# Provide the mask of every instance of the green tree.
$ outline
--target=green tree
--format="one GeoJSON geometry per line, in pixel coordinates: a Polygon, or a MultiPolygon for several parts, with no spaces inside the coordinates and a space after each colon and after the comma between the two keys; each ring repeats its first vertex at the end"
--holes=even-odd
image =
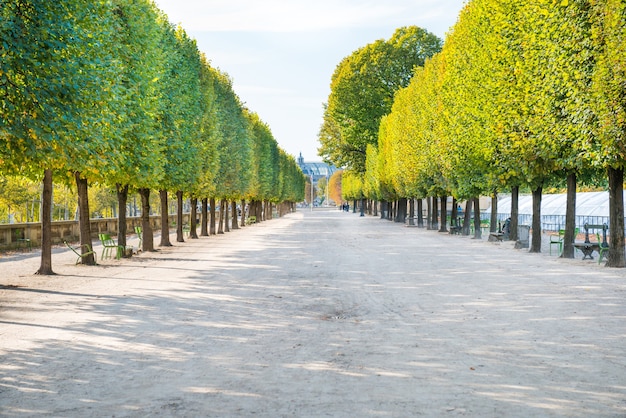
{"type": "MultiPolygon", "coordinates": [[[[177,241],[183,242],[182,225],[182,194],[195,194],[202,175],[198,169],[201,165],[201,158],[206,156],[201,152],[203,144],[201,126],[204,108],[200,82],[201,68],[203,64],[195,42],[189,38],[182,28],[173,28],[168,22],[161,22],[164,36],[161,46],[165,53],[165,73],[159,83],[160,89],[160,107],[158,116],[159,130],[164,145],[163,154],[163,176],[159,183],[159,192],[161,199],[161,246],[170,246],[168,212],[168,190],[176,191],[179,205],[177,224],[178,228],[177,241]]],[[[192,235],[195,235],[195,213],[191,218],[192,235]]]]}
{"type": "Polygon", "coordinates": [[[17,175],[0,176],[0,218],[5,222],[9,222],[13,220],[17,222],[32,222],[34,213],[29,214],[28,205],[39,199],[40,195],[40,189],[38,184],[25,177],[17,175]]]}
{"type": "MultiPolygon", "coordinates": [[[[118,94],[123,106],[118,113],[116,141],[117,145],[114,151],[109,154],[104,168],[106,181],[116,187],[118,202],[118,245],[126,245],[126,209],[129,190],[136,189],[141,191],[142,200],[147,200],[145,194],[157,187],[164,173],[163,154],[164,145],[157,120],[161,96],[159,80],[165,77],[165,62],[164,51],[161,47],[164,36],[162,21],[166,19],[150,0],[114,0],[114,11],[117,18],[116,26],[118,29],[115,41],[119,46],[119,58],[122,64],[122,69],[118,75],[119,90],[118,94]]],[[[153,250],[153,235],[149,220],[149,203],[147,211],[142,211],[143,251],[153,250]]]]}
{"type": "Polygon", "coordinates": [[[434,35],[420,28],[414,27],[399,28],[388,41],[380,40],[361,48],[342,60],[334,72],[331,82],[331,90],[319,138],[321,145],[319,152],[326,160],[338,166],[347,168],[357,173],[364,173],[367,148],[368,143],[377,146],[377,141],[380,121],[391,109],[395,92],[399,89],[407,86],[413,74],[415,67],[422,66],[426,58],[431,56],[441,49],[441,40],[434,35]]]}
{"type": "Polygon", "coordinates": [[[200,81],[201,106],[202,110],[198,129],[199,137],[199,151],[202,155],[199,158],[199,165],[195,168],[200,176],[192,194],[202,199],[202,213],[201,236],[209,236],[208,221],[208,196],[215,196],[216,188],[215,178],[219,165],[218,139],[217,114],[215,92],[214,88],[217,71],[211,67],[208,60],[205,55],[201,53],[200,56],[201,64],[199,77],[200,81]]]}
{"type": "Polygon", "coordinates": [[[609,183],[610,223],[610,245],[607,266],[614,267],[626,267],[626,259],[624,248],[624,207],[623,196],[624,168],[626,161],[626,88],[626,41],[626,3],[622,0],[590,0],[592,15],[592,46],[596,64],[594,68],[592,89],[593,107],[597,120],[594,131],[597,139],[586,144],[585,153],[596,165],[607,170],[609,183]]]}
{"type": "MultiPolygon", "coordinates": [[[[217,130],[218,134],[219,162],[215,180],[216,186],[216,197],[221,199],[221,206],[218,233],[223,233],[226,201],[239,199],[245,196],[251,180],[252,172],[249,168],[252,164],[252,147],[250,141],[250,125],[240,100],[233,90],[230,78],[225,73],[218,73],[215,79],[214,87],[216,99],[217,130]]],[[[211,205],[211,210],[214,217],[215,205],[211,205]]]]}
{"type": "MultiPolygon", "coordinates": [[[[110,148],[106,136],[111,120],[109,107],[115,94],[112,81],[116,78],[117,64],[111,54],[113,17],[108,3],[75,1],[53,2],[2,0],[0,4],[0,103],[4,121],[0,129],[0,164],[5,172],[21,172],[34,179],[43,179],[42,208],[42,247],[41,264],[37,274],[53,274],[51,258],[51,234],[50,221],[53,171],[58,170],[76,171],[81,169],[92,170],[98,157],[106,154],[110,148]]],[[[81,236],[81,241],[91,240],[86,236],[81,236]]],[[[93,259],[86,257],[84,261],[93,263],[93,259]]]]}

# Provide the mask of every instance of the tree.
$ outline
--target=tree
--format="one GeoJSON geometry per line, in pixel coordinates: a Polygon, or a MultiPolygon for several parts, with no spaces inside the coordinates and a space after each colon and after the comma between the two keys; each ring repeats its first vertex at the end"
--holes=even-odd
{"type": "MultiPolygon", "coordinates": [[[[165,75],[159,82],[161,97],[158,116],[159,130],[164,145],[163,152],[163,176],[159,183],[159,191],[161,199],[161,246],[170,246],[168,208],[168,190],[173,190],[177,192],[179,206],[182,205],[182,194],[187,193],[195,193],[202,174],[198,169],[201,165],[201,158],[206,157],[202,152],[202,140],[200,126],[202,121],[204,108],[200,81],[202,61],[195,42],[189,38],[182,28],[174,28],[167,21],[162,21],[163,41],[161,45],[165,53],[165,75]]],[[[177,241],[183,241],[182,232],[182,211],[179,209],[177,241]]],[[[195,235],[195,217],[191,218],[191,227],[195,235]]]]}
{"type": "MultiPolygon", "coordinates": [[[[252,176],[252,150],[250,124],[239,97],[233,92],[231,79],[225,73],[216,73],[214,88],[216,100],[217,131],[218,135],[216,139],[218,141],[219,159],[215,180],[216,188],[216,197],[224,201],[222,205],[226,207],[225,200],[234,200],[243,197],[249,189],[252,176]]],[[[223,225],[224,210],[220,210],[220,224],[223,225]]],[[[262,219],[257,218],[257,223],[262,219]]]]}
{"type": "Polygon", "coordinates": [[[332,176],[330,177],[328,186],[329,188],[329,197],[339,205],[343,204],[342,193],[342,177],[343,171],[339,170],[334,172],[332,176]]]}
{"type": "Polygon", "coordinates": [[[595,114],[597,121],[594,131],[597,140],[588,142],[585,147],[585,154],[598,166],[606,168],[609,182],[610,244],[607,266],[614,267],[626,267],[626,256],[624,252],[624,209],[623,194],[624,168],[626,161],[626,90],[624,86],[626,82],[626,44],[624,40],[626,33],[626,4],[621,0],[590,0],[592,15],[592,46],[596,63],[593,74],[592,94],[595,114]]]}
{"type": "Polygon", "coordinates": [[[18,175],[10,176],[0,176],[0,213],[0,217],[4,222],[8,222],[12,219],[18,222],[33,222],[29,215],[28,204],[40,198],[40,189],[37,183],[18,175]]]}
{"type": "Polygon", "coordinates": [[[325,113],[320,138],[321,146],[319,151],[326,161],[331,162],[335,165],[348,168],[355,173],[364,173],[367,144],[377,145],[380,119],[391,110],[395,91],[408,85],[415,67],[423,65],[425,59],[441,49],[441,40],[423,29],[415,27],[398,28],[389,41],[380,40],[361,48],[342,60],[332,76],[331,91],[325,113]]]}
{"type": "MultiPolygon", "coordinates": [[[[129,190],[137,188],[144,201],[150,188],[156,188],[163,175],[163,142],[159,133],[157,119],[160,101],[160,90],[158,82],[165,74],[164,53],[161,45],[164,34],[158,22],[164,18],[151,1],[145,0],[115,0],[114,7],[118,29],[115,41],[119,48],[119,58],[122,64],[122,70],[118,73],[119,88],[118,93],[122,106],[118,113],[117,128],[117,146],[107,157],[107,163],[103,166],[107,183],[115,186],[118,200],[118,245],[126,245],[126,209],[129,190]]],[[[145,214],[142,210],[143,251],[153,250],[153,232],[148,218],[149,210],[145,214]]]]}
{"type": "MultiPolygon", "coordinates": [[[[52,274],[50,216],[52,189],[53,171],[63,169],[73,171],[94,167],[97,157],[104,155],[110,150],[106,135],[111,122],[109,107],[114,97],[113,83],[118,67],[112,55],[113,17],[108,3],[100,2],[67,1],[61,2],[11,1],[3,0],[0,4],[0,41],[2,58],[0,62],[0,105],[3,115],[3,124],[0,128],[0,140],[3,144],[0,153],[0,164],[5,172],[21,172],[34,179],[43,179],[42,220],[42,247],[41,264],[37,274],[52,274]]],[[[83,262],[94,263],[93,257],[85,257],[83,262]]],[[[81,235],[81,242],[87,242],[91,237],[81,235]]]]}

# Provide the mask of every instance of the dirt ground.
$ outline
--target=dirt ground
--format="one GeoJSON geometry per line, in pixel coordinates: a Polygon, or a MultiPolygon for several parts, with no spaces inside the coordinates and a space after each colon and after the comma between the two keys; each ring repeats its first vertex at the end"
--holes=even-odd
{"type": "Polygon", "coordinates": [[[547,253],[535,254],[513,248],[512,242],[496,243],[424,230],[335,210],[303,211],[216,237],[206,237],[121,260],[99,260],[99,267],[74,266],[75,256],[60,248],[53,253],[53,266],[58,275],[45,277],[32,275],[40,263],[36,252],[0,257],[0,417],[448,417],[626,417],[626,270],[607,269],[590,260],[561,260],[547,253]]]}

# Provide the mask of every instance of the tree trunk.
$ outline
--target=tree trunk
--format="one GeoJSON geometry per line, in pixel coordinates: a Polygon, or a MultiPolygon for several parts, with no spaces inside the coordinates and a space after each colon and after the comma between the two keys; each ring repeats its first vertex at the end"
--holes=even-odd
{"type": "Polygon", "coordinates": [[[423,199],[418,199],[417,204],[417,212],[418,226],[419,228],[423,228],[424,226],[423,213],[423,199]]]}
{"type": "Polygon", "coordinates": [[[248,215],[247,213],[248,222],[252,222],[250,221],[250,217],[254,217],[255,218],[254,222],[256,222],[256,202],[255,200],[251,200],[248,205],[248,215]]]}
{"type": "Polygon", "coordinates": [[[474,237],[476,239],[481,239],[482,237],[482,232],[480,227],[481,223],[480,200],[478,197],[474,197],[476,198],[473,198],[473,204],[474,226],[474,230],[475,228],[474,237]]]}
{"type": "Polygon", "coordinates": [[[210,235],[216,235],[216,203],[215,198],[210,198],[210,220],[209,231],[210,235]]]}
{"type": "Polygon", "coordinates": [[[490,225],[490,232],[502,232],[500,227],[498,224],[498,216],[497,218],[498,210],[498,200],[497,193],[495,190],[491,198],[491,202],[490,225]]]}
{"type": "Polygon", "coordinates": [[[447,196],[441,196],[440,198],[441,212],[441,220],[439,232],[448,232],[447,225],[447,196]]]}
{"type": "Polygon", "coordinates": [[[427,206],[427,220],[426,218],[427,224],[427,230],[429,230],[433,229],[432,226],[432,212],[433,210],[432,205],[432,201],[429,196],[426,198],[427,206]]]}
{"type": "Polygon", "coordinates": [[[509,239],[516,242],[519,238],[518,234],[519,216],[519,186],[514,186],[511,190],[511,206],[510,210],[511,218],[511,223],[510,225],[511,229],[509,239]]]}
{"type": "Polygon", "coordinates": [[[378,206],[379,202],[375,200],[372,202],[373,210],[372,216],[378,216],[378,206]]]}
{"type": "Polygon", "coordinates": [[[257,215],[256,214],[256,202],[255,200],[251,200],[248,206],[249,210],[248,215],[248,221],[250,217],[254,217],[256,222],[257,215]]]}
{"type": "Polygon", "coordinates": [[[272,202],[268,200],[266,200],[266,214],[265,219],[268,220],[272,220],[273,218],[273,208],[274,206],[272,202]]]}
{"type": "Polygon", "coordinates": [[[127,185],[116,184],[117,197],[118,201],[118,245],[126,247],[127,243],[126,237],[128,233],[127,228],[127,220],[126,207],[128,200],[128,192],[129,186],[127,185]]]}
{"type": "Polygon", "coordinates": [[[403,223],[406,221],[407,213],[407,200],[406,198],[402,198],[397,201],[397,209],[396,213],[395,222],[399,223],[403,223]]]}
{"type": "Polygon", "coordinates": [[[409,212],[408,210],[409,225],[414,226],[415,224],[415,199],[413,198],[412,197],[409,201],[409,212]]]}
{"type": "Polygon", "coordinates": [[[356,198],[354,201],[353,199],[353,213],[356,213],[357,202],[356,198]]]}
{"type": "Polygon", "coordinates": [[[381,203],[380,219],[385,219],[387,210],[388,210],[387,203],[384,199],[381,203]]]}
{"type": "Polygon", "coordinates": [[[198,239],[197,230],[197,204],[198,200],[196,197],[192,197],[190,201],[191,202],[190,227],[190,238],[193,239],[198,239]]]}
{"type": "Polygon", "coordinates": [[[179,190],[180,191],[176,191],[177,206],[176,229],[176,242],[184,242],[183,219],[183,192],[179,190]]]}
{"type": "Polygon", "coordinates": [[[224,200],[223,206],[224,212],[224,232],[230,232],[229,219],[229,202],[228,200],[224,200]]]}
{"type": "Polygon", "coordinates": [[[462,235],[469,236],[470,234],[470,227],[473,199],[468,199],[466,202],[464,217],[462,231],[462,235]]]}
{"type": "Polygon", "coordinates": [[[237,205],[235,200],[233,200],[232,203],[232,213],[231,211],[232,220],[231,229],[234,230],[239,229],[238,218],[237,209],[237,205]]]}
{"type": "Polygon", "coordinates": [[[254,223],[258,223],[261,222],[261,212],[260,207],[261,203],[257,200],[253,200],[251,206],[252,212],[252,216],[254,216],[254,223]]]}
{"type": "Polygon", "coordinates": [[[241,202],[241,216],[240,225],[241,227],[245,227],[246,223],[246,204],[245,199],[242,199],[241,202]]]}
{"type": "MultiPolygon", "coordinates": [[[[90,216],[88,194],[88,184],[87,179],[81,178],[80,172],[76,171],[74,174],[77,187],[78,200],[79,222],[81,253],[85,246],[92,248],[91,232],[90,227],[90,216]]],[[[81,258],[81,264],[94,265],[96,264],[93,254],[81,258]]]]}
{"type": "Polygon", "coordinates": [[[608,267],[617,267],[621,268],[625,267],[625,256],[624,217],[623,185],[624,175],[623,168],[614,168],[608,167],[609,193],[610,235],[608,259],[606,265],[608,267]]]}
{"type": "Polygon", "coordinates": [[[531,244],[529,252],[534,253],[541,253],[541,241],[542,237],[541,222],[541,210],[542,188],[543,187],[539,186],[534,190],[532,191],[533,207],[532,230],[532,237],[531,244]]]}
{"type": "MultiPolygon", "coordinates": [[[[169,211],[168,194],[167,190],[161,190],[159,191],[161,210],[161,235],[159,247],[160,246],[168,247],[172,245],[170,241],[169,230],[169,211]]],[[[178,197],[178,191],[177,194],[178,197]]]]}
{"type": "Polygon", "coordinates": [[[52,253],[52,238],[51,240],[52,230],[51,226],[52,218],[51,214],[52,206],[52,189],[53,185],[52,180],[52,170],[47,168],[44,172],[41,211],[41,217],[42,239],[41,246],[42,250],[41,255],[40,266],[36,274],[41,275],[55,275],[52,269],[52,261],[51,257],[52,253]]]}
{"type": "Polygon", "coordinates": [[[360,201],[360,215],[361,217],[365,216],[364,211],[365,207],[364,209],[364,198],[361,198],[360,201]]]}
{"type": "Polygon", "coordinates": [[[225,205],[225,200],[221,198],[220,203],[220,211],[219,216],[218,229],[217,234],[224,234],[224,219],[225,205]]]}
{"type": "Polygon", "coordinates": [[[200,236],[209,236],[208,229],[208,200],[207,198],[203,198],[201,202],[202,202],[201,217],[201,229],[200,236]]]}
{"type": "Polygon", "coordinates": [[[142,242],[142,247],[143,252],[154,252],[154,235],[152,227],[150,221],[150,201],[149,203],[150,189],[148,188],[140,188],[138,191],[141,197],[142,213],[141,211],[142,233],[143,237],[142,242]]]}
{"type": "Polygon", "coordinates": [[[456,198],[453,197],[452,199],[451,214],[451,218],[450,225],[457,227],[459,226],[457,220],[458,214],[457,203],[458,205],[456,198]]]}
{"type": "Polygon", "coordinates": [[[577,179],[575,173],[570,173],[567,178],[567,194],[566,207],[565,230],[563,238],[563,250],[560,258],[567,258],[571,259],[575,258],[575,248],[573,244],[575,241],[575,236],[576,196],[577,179]]]}
{"type": "Polygon", "coordinates": [[[255,203],[255,211],[256,223],[261,223],[263,220],[263,206],[262,201],[258,200],[255,203]]]}
{"type": "Polygon", "coordinates": [[[439,226],[438,216],[439,216],[438,204],[438,200],[437,197],[433,196],[432,199],[432,229],[434,230],[438,230],[439,226]]]}

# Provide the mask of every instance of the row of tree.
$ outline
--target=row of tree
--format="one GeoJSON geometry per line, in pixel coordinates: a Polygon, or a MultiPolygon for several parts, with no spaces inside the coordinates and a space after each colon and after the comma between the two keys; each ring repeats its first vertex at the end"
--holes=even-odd
{"type": "MultiPolygon", "coordinates": [[[[541,231],[541,192],[547,186],[566,185],[568,196],[563,257],[574,256],[575,204],[577,184],[608,181],[610,200],[610,246],[607,266],[625,267],[624,237],[623,174],[626,158],[626,45],[626,2],[622,0],[551,0],[504,2],[499,0],[471,0],[465,6],[441,49],[416,69],[409,85],[394,90],[393,107],[379,119],[377,137],[355,151],[364,156],[362,164],[349,162],[342,178],[354,177],[352,193],[380,200],[450,195],[461,200],[472,200],[481,195],[496,196],[499,191],[512,191],[512,234],[517,232],[517,198],[520,188],[531,189],[534,200],[532,231],[541,231]]],[[[337,128],[329,135],[330,129],[321,130],[322,154],[331,162],[339,161],[334,152],[341,145],[340,155],[347,155],[346,145],[353,134],[348,126],[358,126],[328,111],[324,126],[337,128]]],[[[533,234],[530,252],[541,250],[541,234],[533,234]]],[[[332,89],[328,109],[341,91],[332,89]]],[[[344,79],[342,62],[334,77],[344,79]]],[[[378,92],[378,83],[367,86],[378,92]]],[[[361,50],[352,55],[361,56],[361,50]]]]}
{"type": "MultiPolygon", "coordinates": [[[[0,162],[0,174],[19,174],[43,181],[42,213],[43,237],[40,274],[51,274],[50,199],[53,181],[76,183],[78,191],[81,244],[91,244],[89,225],[88,182],[95,182],[114,186],[118,192],[119,210],[119,243],[124,246],[126,233],[125,210],[129,189],[137,190],[142,198],[144,250],[152,250],[153,237],[148,218],[150,190],[159,190],[163,206],[167,209],[167,191],[176,191],[180,209],[183,194],[194,199],[244,200],[267,203],[302,201],[305,179],[294,159],[279,148],[268,126],[244,106],[233,90],[229,76],[213,67],[182,28],[171,25],[167,17],[149,0],[108,0],[88,2],[80,0],[47,1],[37,0],[0,0],[0,162]]],[[[162,237],[162,245],[169,245],[168,233],[162,237]]],[[[93,263],[87,256],[84,262],[93,263]]]]}

